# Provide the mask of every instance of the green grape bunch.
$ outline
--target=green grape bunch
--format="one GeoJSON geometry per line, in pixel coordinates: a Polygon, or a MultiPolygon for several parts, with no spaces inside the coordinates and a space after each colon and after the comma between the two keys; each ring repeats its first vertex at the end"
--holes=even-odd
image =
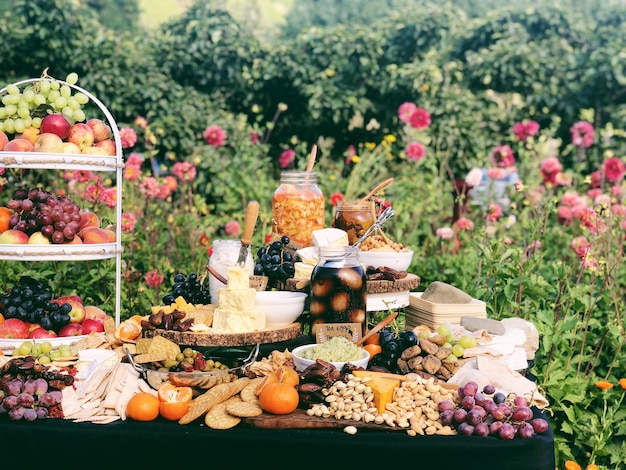
{"type": "Polygon", "coordinates": [[[67,75],[65,81],[58,80],[48,74],[46,69],[39,80],[30,83],[22,89],[15,84],[8,85],[1,99],[0,114],[0,131],[10,134],[21,134],[27,128],[32,127],[39,129],[43,118],[48,114],[59,113],[63,115],[69,123],[84,122],[86,118],[83,108],[89,101],[89,97],[84,93],[70,87],[78,82],[78,74],[73,72],[67,75]]]}

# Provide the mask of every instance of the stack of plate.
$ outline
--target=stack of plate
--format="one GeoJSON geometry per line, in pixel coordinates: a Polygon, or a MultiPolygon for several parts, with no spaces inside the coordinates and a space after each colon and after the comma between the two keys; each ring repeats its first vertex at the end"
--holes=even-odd
{"type": "Polygon", "coordinates": [[[460,304],[433,303],[427,300],[421,299],[422,292],[411,292],[409,295],[409,305],[405,308],[406,322],[406,328],[411,329],[419,325],[426,325],[435,331],[441,324],[459,325],[461,317],[468,316],[479,318],[486,318],[486,306],[485,302],[475,299],[468,303],[460,304]]]}

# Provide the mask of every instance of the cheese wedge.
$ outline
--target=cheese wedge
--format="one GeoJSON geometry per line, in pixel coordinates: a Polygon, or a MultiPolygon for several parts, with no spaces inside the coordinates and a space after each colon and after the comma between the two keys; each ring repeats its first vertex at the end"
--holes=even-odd
{"type": "Polygon", "coordinates": [[[374,404],[376,407],[379,414],[384,412],[387,404],[393,402],[394,392],[400,385],[400,380],[396,379],[374,378],[367,383],[372,389],[374,396],[374,404]]]}
{"type": "Polygon", "coordinates": [[[409,380],[408,376],[396,374],[383,372],[372,371],[366,370],[355,370],[351,372],[354,376],[362,378],[368,378],[373,379],[377,378],[386,379],[392,379],[396,380],[403,381],[409,380]]]}
{"type": "Polygon", "coordinates": [[[318,247],[327,246],[348,246],[349,244],[347,233],[343,230],[336,228],[323,228],[325,229],[314,230],[312,233],[313,241],[314,245],[318,247]]]}

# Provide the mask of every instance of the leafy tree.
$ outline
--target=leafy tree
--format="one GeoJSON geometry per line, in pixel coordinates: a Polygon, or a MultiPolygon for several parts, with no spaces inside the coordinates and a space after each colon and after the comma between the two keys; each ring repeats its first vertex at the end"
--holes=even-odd
{"type": "Polygon", "coordinates": [[[87,6],[95,10],[101,23],[110,29],[122,31],[131,31],[138,26],[139,22],[140,10],[138,0],[86,0],[87,6]]]}

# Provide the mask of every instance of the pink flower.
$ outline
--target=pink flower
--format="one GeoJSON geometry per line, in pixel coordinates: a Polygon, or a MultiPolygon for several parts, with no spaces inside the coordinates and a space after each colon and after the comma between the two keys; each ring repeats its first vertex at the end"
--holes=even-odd
{"type": "Polygon", "coordinates": [[[604,164],[604,174],[607,181],[611,183],[621,180],[626,172],[626,166],[622,160],[616,157],[605,159],[604,164]]]}
{"type": "Polygon", "coordinates": [[[571,175],[564,172],[559,172],[555,175],[554,179],[554,183],[557,185],[564,186],[570,186],[572,183],[573,179],[571,175]]]}
{"type": "Polygon", "coordinates": [[[579,194],[573,191],[568,191],[563,194],[561,198],[561,204],[570,207],[583,203],[583,200],[579,194]]]}
{"type": "Polygon", "coordinates": [[[441,228],[437,228],[435,233],[437,237],[443,240],[452,238],[454,234],[453,230],[449,227],[439,227],[441,228]]]}
{"type": "Polygon", "coordinates": [[[139,187],[140,192],[145,195],[152,198],[157,198],[160,192],[160,186],[158,181],[153,177],[146,177],[140,182],[139,187]]]}
{"type": "Polygon", "coordinates": [[[96,184],[91,184],[86,187],[85,194],[87,200],[92,203],[97,204],[101,202],[102,194],[104,189],[102,185],[96,184]]]}
{"type": "Polygon", "coordinates": [[[119,130],[120,139],[121,139],[122,148],[129,148],[133,147],[136,143],[137,139],[137,135],[134,129],[127,127],[125,127],[119,130]]]}
{"type": "Polygon", "coordinates": [[[580,259],[584,259],[589,252],[590,246],[588,239],[584,236],[578,236],[571,240],[570,244],[570,248],[574,250],[574,251],[580,259]]]}
{"type": "Polygon", "coordinates": [[[583,212],[580,218],[581,223],[582,227],[586,228],[589,232],[591,234],[595,236],[604,233],[606,230],[606,224],[601,219],[597,213],[592,207],[587,207],[583,212]]]}
{"type": "Polygon", "coordinates": [[[126,165],[123,171],[123,176],[125,180],[132,181],[136,181],[140,178],[141,174],[141,170],[139,166],[135,165],[126,165]]]}
{"type": "Polygon", "coordinates": [[[157,197],[158,199],[165,200],[172,192],[171,187],[165,182],[160,185],[159,189],[159,193],[157,197]]]}
{"type": "Polygon", "coordinates": [[[555,184],[556,175],[563,169],[559,160],[555,157],[548,157],[541,162],[540,166],[540,170],[543,176],[544,184],[549,183],[555,184]]]}
{"type": "Polygon", "coordinates": [[[145,274],[144,278],[149,287],[153,288],[157,288],[158,287],[162,284],[164,280],[164,276],[160,274],[159,274],[157,269],[153,269],[155,270],[149,272],[145,274]]]}
{"type": "Polygon", "coordinates": [[[431,117],[428,111],[422,108],[416,107],[410,117],[409,123],[412,128],[419,129],[425,129],[429,127],[431,123],[431,117]]]}
{"type": "Polygon", "coordinates": [[[170,188],[170,192],[172,192],[176,190],[178,185],[178,182],[176,178],[172,176],[168,175],[169,176],[165,176],[164,181],[166,185],[170,188]]]}
{"type": "Polygon", "coordinates": [[[137,152],[131,152],[128,156],[126,161],[127,165],[135,165],[140,166],[144,163],[144,159],[143,155],[137,152]]]}
{"type": "Polygon", "coordinates": [[[137,116],[134,121],[133,124],[140,128],[144,129],[147,127],[148,123],[146,118],[142,116],[137,116]]]}
{"type": "Polygon", "coordinates": [[[588,256],[581,260],[581,263],[583,267],[591,272],[597,272],[600,265],[598,261],[595,257],[588,256]]]}
{"type": "Polygon", "coordinates": [[[503,212],[501,206],[495,203],[491,203],[485,215],[486,220],[490,222],[494,222],[498,220],[502,215],[503,212]]]}
{"type": "Polygon", "coordinates": [[[334,207],[336,207],[338,203],[344,201],[344,197],[342,193],[336,192],[332,194],[331,193],[330,199],[331,205],[334,207]]]}
{"type": "Polygon", "coordinates": [[[239,222],[234,220],[229,222],[225,225],[225,231],[226,235],[230,237],[235,238],[239,236],[241,232],[241,227],[239,222]]]}
{"type": "Polygon", "coordinates": [[[196,168],[192,163],[188,162],[176,162],[172,167],[172,171],[175,176],[180,180],[184,182],[191,182],[196,176],[196,168]]]}
{"type": "Polygon", "coordinates": [[[227,137],[227,133],[223,128],[218,125],[211,125],[204,130],[203,136],[206,143],[214,147],[220,147],[224,145],[227,137]]]}
{"type": "Polygon", "coordinates": [[[357,154],[354,145],[350,145],[347,150],[346,153],[346,155],[345,164],[348,165],[353,162],[352,161],[353,157],[357,154]]]}
{"type": "Polygon", "coordinates": [[[102,202],[104,202],[107,207],[112,208],[116,207],[117,203],[117,189],[114,187],[110,188],[108,188],[103,191],[101,198],[102,202]]]}
{"type": "Polygon", "coordinates": [[[287,168],[294,162],[295,158],[295,151],[291,149],[285,149],[280,155],[279,160],[278,158],[279,167],[283,169],[287,168]]]}
{"type": "Polygon", "coordinates": [[[570,222],[572,219],[572,212],[571,207],[560,205],[557,209],[557,213],[559,221],[562,224],[570,222]]]}
{"type": "Polygon", "coordinates": [[[259,135],[257,132],[253,131],[249,132],[250,141],[252,145],[256,145],[258,143],[259,139],[259,135]]]}
{"type": "Polygon", "coordinates": [[[598,188],[603,185],[602,184],[603,180],[603,175],[602,171],[598,170],[593,172],[590,175],[591,187],[594,188],[598,188]]]}
{"type": "Polygon", "coordinates": [[[414,103],[408,102],[404,102],[399,106],[398,111],[398,116],[401,121],[405,123],[409,123],[411,119],[412,114],[413,114],[417,107],[414,103]]]}
{"type": "Polygon", "coordinates": [[[123,213],[121,219],[121,228],[123,232],[132,232],[134,229],[136,225],[137,221],[137,219],[134,214],[130,213],[123,213]]]}
{"type": "Polygon", "coordinates": [[[489,168],[487,171],[487,175],[490,179],[494,180],[503,179],[506,177],[506,171],[504,168],[494,167],[493,168],[489,168]]]}
{"type": "Polygon", "coordinates": [[[465,179],[465,183],[470,187],[476,187],[480,184],[482,180],[483,174],[482,170],[478,168],[474,168],[466,175],[465,179]]]}
{"type": "Polygon", "coordinates": [[[570,129],[570,133],[572,138],[572,142],[575,146],[579,147],[586,148],[590,147],[593,143],[595,136],[595,132],[594,128],[592,124],[586,121],[579,121],[573,125],[570,129]]]}
{"type": "Polygon", "coordinates": [[[503,168],[507,168],[511,166],[515,165],[515,158],[512,150],[510,146],[506,145],[500,145],[495,148],[492,155],[492,160],[494,164],[498,167],[503,168]]]}
{"type": "Polygon", "coordinates": [[[86,170],[77,170],[72,173],[72,177],[78,182],[80,183],[84,183],[90,181],[94,174],[92,171],[86,170]]]}
{"type": "Polygon", "coordinates": [[[455,223],[457,227],[461,230],[469,231],[473,230],[474,226],[474,225],[473,221],[468,218],[464,217],[460,217],[455,223]]]}
{"type": "Polygon", "coordinates": [[[593,199],[597,198],[598,196],[602,194],[602,189],[600,188],[593,188],[595,189],[590,189],[587,193],[588,196],[593,199]]]}
{"type": "Polygon", "coordinates": [[[611,207],[611,213],[615,216],[626,216],[626,205],[622,204],[613,204],[611,207]]]}
{"type": "Polygon", "coordinates": [[[407,159],[417,162],[424,158],[426,155],[426,151],[422,143],[414,141],[409,144],[406,148],[407,159]]]}
{"type": "Polygon", "coordinates": [[[528,121],[518,122],[513,127],[513,131],[518,141],[525,141],[530,137],[534,137],[538,132],[540,127],[538,123],[533,120],[528,121]]]}

